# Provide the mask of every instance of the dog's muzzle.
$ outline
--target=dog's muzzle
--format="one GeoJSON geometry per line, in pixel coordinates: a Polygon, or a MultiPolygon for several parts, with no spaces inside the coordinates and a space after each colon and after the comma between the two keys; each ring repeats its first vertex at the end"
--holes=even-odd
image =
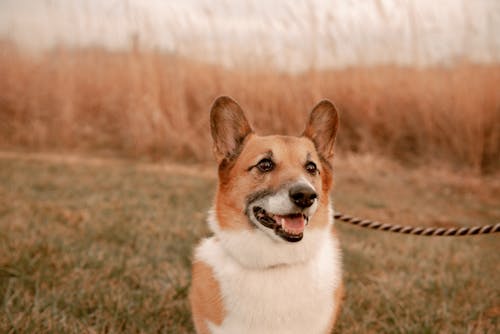
{"type": "Polygon", "coordinates": [[[247,211],[249,215],[253,215],[253,219],[250,220],[261,225],[266,228],[273,230],[276,235],[289,242],[297,242],[303,239],[305,227],[307,226],[310,217],[315,211],[317,199],[317,194],[312,186],[303,182],[299,182],[291,186],[282,188],[280,191],[272,194],[267,193],[263,196],[252,201],[248,207],[252,209],[247,211]]]}

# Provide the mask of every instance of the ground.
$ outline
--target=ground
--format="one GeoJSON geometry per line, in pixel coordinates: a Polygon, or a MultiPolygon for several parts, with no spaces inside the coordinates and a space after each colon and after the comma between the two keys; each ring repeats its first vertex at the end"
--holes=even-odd
{"type": "MultiPolygon", "coordinates": [[[[69,333],[96,332],[193,333],[187,297],[190,280],[189,269],[193,246],[209,232],[204,218],[211,204],[215,181],[215,166],[189,166],[170,163],[152,164],[132,161],[4,152],[0,154],[0,333],[64,332],[69,333]]],[[[336,333],[498,333],[500,326],[500,252],[498,235],[447,238],[409,236],[365,230],[338,222],[337,226],[342,244],[345,269],[346,294],[336,333]]],[[[478,225],[495,223],[500,220],[500,181],[498,177],[482,177],[460,174],[432,167],[409,170],[390,162],[369,156],[338,156],[335,166],[335,188],[333,195],[336,210],[354,215],[399,224],[430,226],[478,225]]]]}

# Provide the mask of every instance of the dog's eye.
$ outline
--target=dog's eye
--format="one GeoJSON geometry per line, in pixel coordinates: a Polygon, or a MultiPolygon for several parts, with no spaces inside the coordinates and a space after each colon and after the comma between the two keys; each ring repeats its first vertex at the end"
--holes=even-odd
{"type": "Polygon", "coordinates": [[[274,167],[274,165],[273,161],[267,158],[263,158],[265,159],[260,160],[256,166],[262,172],[267,172],[271,171],[274,167]]]}
{"type": "Polygon", "coordinates": [[[313,162],[307,162],[305,166],[306,171],[310,174],[312,175],[316,175],[318,171],[316,164],[313,162]]]}

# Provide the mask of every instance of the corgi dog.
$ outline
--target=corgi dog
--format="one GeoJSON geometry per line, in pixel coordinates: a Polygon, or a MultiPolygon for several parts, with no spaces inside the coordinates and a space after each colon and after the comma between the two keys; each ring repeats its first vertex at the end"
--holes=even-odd
{"type": "Polygon", "coordinates": [[[192,268],[192,281],[189,297],[193,320],[197,333],[273,333],[330,333],[334,325],[342,298],[341,259],[339,244],[333,228],[333,211],[330,199],[332,184],[332,163],[334,142],[338,126],[337,110],[331,102],[324,100],[313,108],[303,134],[299,137],[278,135],[260,136],[254,133],[241,108],[233,99],[224,96],[217,98],[211,109],[210,122],[215,154],[218,164],[218,185],[213,208],[208,219],[213,236],[202,240],[195,250],[192,268]]]}

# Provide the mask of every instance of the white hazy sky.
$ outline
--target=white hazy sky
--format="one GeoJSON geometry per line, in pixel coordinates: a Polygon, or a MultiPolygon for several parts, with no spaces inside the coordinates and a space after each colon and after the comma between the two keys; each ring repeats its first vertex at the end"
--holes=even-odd
{"type": "Polygon", "coordinates": [[[464,58],[479,62],[498,62],[500,58],[500,0],[378,0],[308,1],[264,0],[224,1],[186,0],[182,1],[162,0],[0,0],[0,35],[13,39],[25,46],[37,49],[62,44],[78,46],[99,45],[115,48],[129,47],[132,34],[137,34],[142,45],[170,50],[194,57],[231,64],[258,58],[286,67],[307,68],[312,64],[323,67],[396,63],[414,65],[446,64],[464,58]]]}

